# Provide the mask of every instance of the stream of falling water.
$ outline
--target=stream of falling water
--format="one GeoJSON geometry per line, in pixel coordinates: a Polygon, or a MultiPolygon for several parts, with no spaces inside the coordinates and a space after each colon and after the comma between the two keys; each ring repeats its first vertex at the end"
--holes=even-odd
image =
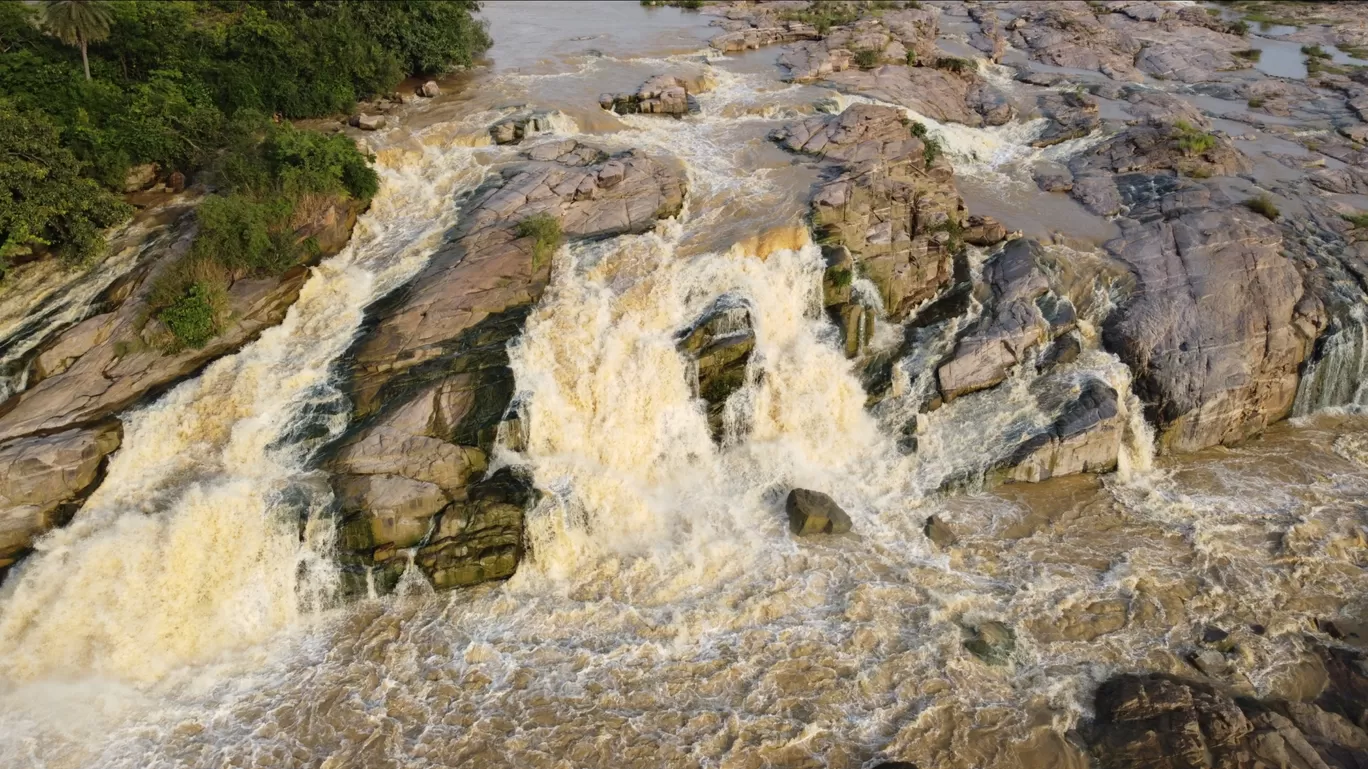
{"type": "MultiPolygon", "coordinates": [[[[1144,429],[1133,429],[1127,468],[1103,482],[1084,477],[955,496],[936,495],[943,471],[982,454],[985,422],[1014,416],[975,412],[971,397],[943,410],[925,450],[905,455],[865,406],[865,394],[820,310],[821,254],[801,235],[777,247],[708,247],[731,218],[738,232],[792,224],[804,198],[762,137],[777,121],[758,101],[793,105],[808,92],[785,86],[756,97],[754,77],[719,72],[719,88],[699,98],[705,114],[678,121],[626,118],[620,132],[585,139],[679,156],[692,182],[687,213],[647,234],[561,249],[551,286],[510,355],[530,427],[524,452],[498,451],[496,462],[529,464],[545,497],[527,517],[531,556],[511,581],[438,596],[422,589],[327,610],[332,574],[327,559],[326,482],[307,466],[308,446],[288,440],[300,419],[322,417],[332,431],[342,428],[330,369],[357,331],[364,306],[415,272],[457,214],[451,198],[484,175],[475,150],[452,146],[450,125],[381,154],[384,187],[347,250],[318,267],[283,324],[129,419],[125,442],[97,495],[8,580],[0,607],[0,752],[7,764],[52,767],[687,767],[818,766],[853,769],[885,754],[952,769],[1085,765],[1063,735],[1085,715],[1094,684],[1119,669],[1184,670],[1180,654],[1208,623],[1227,627],[1246,653],[1239,670],[1257,694],[1287,692],[1298,686],[1303,633],[1319,615],[1363,610],[1363,512],[1345,513],[1350,501],[1368,498],[1368,471],[1343,436],[1366,428],[1354,422],[1275,429],[1264,445],[1209,453],[1151,470],[1144,429]],[[750,379],[730,405],[737,433],[714,445],[673,338],[722,293],[749,303],[757,332],[750,379]],[[784,527],[783,496],[793,484],[828,491],[855,519],[851,535],[797,541],[784,527]],[[988,666],[963,649],[967,629],[992,619],[1015,627],[1018,645],[1006,666],[988,666]],[[921,532],[932,513],[952,527],[960,542],[942,551],[921,532]]],[[[1077,363],[1129,394],[1129,374],[1095,350],[1077,363]]]]}

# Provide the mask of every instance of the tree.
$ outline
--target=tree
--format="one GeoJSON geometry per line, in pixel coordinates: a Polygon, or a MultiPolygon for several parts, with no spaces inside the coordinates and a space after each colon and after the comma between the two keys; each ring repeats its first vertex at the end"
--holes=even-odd
{"type": "Polygon", "coordinates": [[[80,46],[86,81],[91,79],[87,48],[89,42],[96,42],[108,38],[113,17],[108,3],[104,0],[47,0],[42,7],[42,24],[52,34],[65,44],[80,46]]]}

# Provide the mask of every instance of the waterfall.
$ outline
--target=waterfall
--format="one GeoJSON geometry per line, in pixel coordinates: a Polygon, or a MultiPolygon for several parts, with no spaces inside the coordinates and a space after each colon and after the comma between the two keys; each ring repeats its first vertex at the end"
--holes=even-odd
{"type": "Polygon", "coordinates": [[[1335,316],[1332,322],[1334,327],[1323,334],[1317,342],[1313,356],[1304,366],[1293,406],[1293,416],[1305,416],[1323,408],[1351,405],[1368,405],[1368,327],[1363,306],[1355,303],[1346,313],[1335,316]]]}
{"type": "Polygon", "coordinates": [[[333,522],[321,516],[331,500],[327,480],[305,466],[316,442],[290,440],[308,414],[324,414],[322,427],[333,436],[345,426],[347,410],[332,367],[359,329],[364,308],[418,271],[456,217],[453,195],[476,184],[483,173],[471,150],[429,147],[420,140],[412,148],[386,150],[379,160],[382,189],[358,224],[348,247],[315,269],[282,323],[236,354],[219,360],[148,407],[126,416],[123,446],[112,458],[105,480],[69,525],[43,538],[7,582],[0,610],[0,674],[12,680],[78,672],[153,682],[175,668],[256,644],[329,601],[335,576],[330,557],[333,522]]]}

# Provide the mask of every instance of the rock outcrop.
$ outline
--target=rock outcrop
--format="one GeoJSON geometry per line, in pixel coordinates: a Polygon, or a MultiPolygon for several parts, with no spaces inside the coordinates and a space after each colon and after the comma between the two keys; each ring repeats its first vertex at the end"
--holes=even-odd
{"type": "MultiPolygon", "coordinates": [[[[99,479],[105,457],[119,445],[121,432],[115,414],[158,394],[221,356],[234,352],[283,319],[308,277],[309,268],[301,264],[274,278],[238,278],[227,289],[227,324],[200,349],[169,345],[170,334],[157,319],[147,317],[147,299],[158,276],[187,254],[196,233],[193,213],[186,213],[175,223],[160,252],[108,290],[100,312],[64,330],[42,344],[29,364],[28,388],[0,404],[0,513],[5,534],[0,547],[0,565],[8,564],[28,549],[33,538],[66,521],[99,479]]],[[[324,204],[295,232],[299,239],[314,237],[319,259],[338,252],[348,240],[360,208],[356,202],[335,199],[324,204]]]]}
{"type": "Polygon", "coordinates": [[[686,188],[682,172],[634,150],[615,155],[569,140],[539,144],[473,194],[453,238],[409,285],[378,307],[376,325],[355,346],[351,388],[358,422],[332,451],[327,465],[333,472],[351,564],[357,577],[373,565],[379,587],[392,587],[408,563],[401,550],[417,547],[413,559],[435,585],[449,587],[509,576],[521,554],[521,511],[533,496],[528,483],[515,474],[484,478],[488,456],[512,401],[513,383],[505,350],[549,281],[553,244],[521,232],[519,223],[537,216],[553,218],[566,238],[598,238],[649,230],[657,219],[679,213],[686,188]]]}
{"type": "Polygon", "coordinates": [[[1298,369],[1310,351],[1323,323],[1319,303],[1307,298],[1296,266],[1281,253],[1282,235],[1275,225],[1205,186],[1168,178],[1131,180],[1121,236],[1105,246],[1115,258],[1128,265],[1138,279],[1135,294],[1105,323],[1104,343],[1135,371],[1135,391],[1150,408],[1148,418],[1159,426],[1161,449],[1187,451],[1244,439],[1289,414],[1297,388],[1298,369]]]}
{"type": "Polygon", "coordinates": [[[742,299],[724,294],[694,324],[680,333],[678,347],[693,363],[695,394],[706,403],[709,427],[715,439],[721,440],[724,430],[724,407],[727,399],[745,383],[748,363],[755,344],[755,337],[749,305],[742,299]]]}
{"type": "Polygon", "coordinates": [[[599,98],[600,108],[619,114],[660,114],[677,116],[698,111],[698,105],[692,94],[699,92],[699,83],[690,84],[682,78],[665,75],[657,75],[644,82],[635,92],[623,93],[604,93],[599,98]]]}
{"type": "Polygon", "coordinates": [[[729,53],[756,49],[772,45],[789,43],[797,41],[818,39],[820,35],[814,26],[795,21],[779,22],[769,18],[755,20],[755,27],[748,23],[737,25],[732,29],[710,40],[710,46],[723,53],[729,53]]]}
{"type": "Polygon", "coordinates": [[[558,121],[569,120],[562,113],[554,111],[531,111],[517,113],[499,121],[490,126],[489,132],[492,141],[498,145],[518,144],[533,136],[554,132],[558,121]]]}
{"type": "Polygon", "coordinates": [[[1321,649],[1328,665],[1344,669],[1348,674],[1332,680],[1315,701],[1255,700],[1237,696],[1216,686],[1166,675],[1120,675],[1105,682],[1096,693],[1094,722],[1081,730],[1100,769],[1214,769],[1218,767],[1296,767],[1300,769],[1356,769],[1368,765],[1368,725],[1363,718],[1368,679],[1352,670],[1362,663],[1355,654],[1339,649],[1321,649]]]}
{"type": "Polygon", "coordinates": [[[94,488],[100,478],[107,458],[121,443],[122,432],[120,424],[112,420],[98,426],[72,429],[50,435],[21,439],[0,444],[0,576],[27,551],[38,536],[68,521],[81,500],[94,488]]]}
{"type": "Polygon", "coordinates": [[[953,182],[953,170],[944,157],[927,152],[927,145],[913,133],[913,127],[896,108],[856,104],[837,116],[818,116],[778,130],[771,136],[787,149],[840,163],[840,175],[822,184],[812,197],[812,222],[818,241],[848,251],[848,263],[839,251],[829,258],[827,308],[844,326],[859,326],[858,317],[852,321],[852,269],[874,282],[890,321],[903,321],[913,309],[949,284],[966,212],[953,182]]]}
{"type": "Polygon", "coordinates": [[[1179,184],[1178,178],[1158,178],[1153,175],[1160,171],[1200,178],[1237,175],[1252,168],[1249,160],[1226,136],[1202,132],[1198,126],[1176,123],[1167,125],[1140,125],[1132,127],[1074,157],[1067,166],[1072,177],[1071,195],[1091,211],[1101,216],[1113,216],[1123,211],[1124,198],[1135,196],[1122,190],[1121,185],[1143,183],[1169,187],[1179,184]]]}

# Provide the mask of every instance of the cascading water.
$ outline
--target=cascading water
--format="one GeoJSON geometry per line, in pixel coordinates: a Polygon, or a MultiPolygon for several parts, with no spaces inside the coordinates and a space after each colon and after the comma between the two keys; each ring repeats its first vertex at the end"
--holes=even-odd
{"type": "MultiPolygon", "coordinates": [[[[810,181],[764,139],[776,113],[812,93],[786,86],[757,97],[755,76],[718,73],[719,88],[699,98],[704,114],[677,121],[634,116],[585,141],[676,156],[688,167],[692,194],[685,214],[650,233],[561,249],[551,285],[510,353],[519,391],[517,429],[504,429],[496,462],[528,465],[545,496],[527,518],[530,556],[510,582],[434,596],[411,568],[398,595],[304,616],[328,598],[327,521],[308,517],[328,500],[297,435],[305,418],[336,431],[342,409],[329,369],[355,333],[363,306],[413,274],[455,216],[451,197],[483,176],[478,155],[441,125],[411,146],[380,150],[385,185],[346,252],[318,267],[285,323],[129,419],[125,442],[98,494],[9,581],[0,611],[0,664],[10,688],[0,694],[0,758],[49,767],[652,766],[814,765],[857,767],[889,754],[948,769],[1072,764],[1065,733],[1085,714],[1095,682],[1120,669],[1182,670],[1180,651],[1210,623],[1230,629],[1247,658],[1255,692],[1287,691],[1295,682],[1301,632],[1325,608],[1361,601],[1366,581],[1349,542],[1361,522],[1337,514],[1330,501],[1368,494],[1368,470],[1318,432],[1279,435],[1223,456],[1150,472],[1147,433],[1124,366],[1092,348],[1072,364],[1120,392],[1130,448],[1104,489],[1088,477],[1003,487],[994,494],[934,495],[948,467],[978,462],[993,426],[1030,414],[1025,375],[999,386],[1012,408],[983,415],[968,395],[927,418],[924,446],[905,454],[867,398],[820,310],[821,257],[796,224],[810,181]],[[757,337],[747,382],[732,398],[745,438],[714,444],[675,336],[724,293],[746,301],[757,337]],[[793,484],[829,491],[853,516],[852,534],[799,540],[786,532],[782,499],[793,484]],[[1017,647],[1004,666],[988,666],[964,649],[967,629],[993,619],[1017,628],[1017,647]],[[933,546],[922,531],[930,514],[949,524],[959,541],[933,546]],[[769,227],[792,227],[794,243],[750,238],[769,227]]],[[[592,91],[602,73],[642,64],[602,56],[542,87],[534,76],[505,78],[521,88],[486,96],[487,103],[548,95],[546,89],[592,91]]]]}
{"type": "Polygon", "coordinates": [[[1305,364],[1298,386],[1293,412],[1293,416],[1305,416],[1321,409],[1342,406],[1368,406],[1368,322],[1363,305],[1354,305],[1334,319],[1335,328],[1325,333],[1318,342],[1314,359],[1305,364]]]}
{"type": "Polygon", "coordinates": [[[428,148],[398,154],[399,165],[380,165],[383,189],[344,252],[318,266],[283,323],[234,356],[222,359],[151,406],[127,417],[124,446],[113,458],[106,479],[70,525],[50,534],[7,582],[0,617],[0,670],[11,681],[75,671],[153,682],[174,668],[257,643],[325,603],[331,590],[330,521],[317,518],[328,502],[327,483],[305,469],[311,445],[284,441],[304,412],[335,414],[324,426],[333,435],[345,425],[347,408],[332,379],[332,364],[351,342],[367,304],[402,283],[421,265],[455,217],[453,195],[481,178],[471,151],[428,148]]]}

